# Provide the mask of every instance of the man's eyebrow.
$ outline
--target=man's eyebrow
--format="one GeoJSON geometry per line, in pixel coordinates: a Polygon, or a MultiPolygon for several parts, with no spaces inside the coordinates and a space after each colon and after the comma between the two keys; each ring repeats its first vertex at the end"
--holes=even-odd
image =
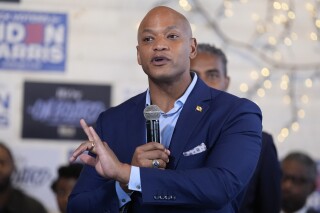
{"type": "Polygon", "coordinates": [[[140,33],[152,33],[154,31],[150,29],[145,29],[140,33]]]}
{"type": "Polygon", "coordinates": [[[178,27],[174,25],[175,26],[169,26],[168,25],[167,30],[171,30],[179,28],[178,27]]]}
{"type": "MultiPolygon", "coordinates": [[[[174,25],[175,26],[170,26],[166,27],[166,29],[164,30],[168,31],[176,29],[178,29],[178,27],[174,25]]],[[[145,29],[143,29],[142,33],[153,33],[154,31],[154,30],[147,28],[145,29]]]]}
{"type": "Polygon", "coordinates": [[[217,69],[210,69],[206,71],[209,72],[219,72],[217,73],[221,72],[217,69]]]}

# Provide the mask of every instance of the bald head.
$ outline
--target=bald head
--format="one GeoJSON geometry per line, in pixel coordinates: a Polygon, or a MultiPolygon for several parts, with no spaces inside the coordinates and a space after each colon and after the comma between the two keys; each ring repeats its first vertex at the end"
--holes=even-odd
{"type": "Polygon", "coordinates": [[[148,31],[151,26],[153,27],[157,25],[159,22],[163,23],[163,22],[167,23],[168,28],[183,28],[184,32],[187,37],[192,38],[192,32],[190,24],[186,17],[180,13],[168,7],[163,6],[159,6],[150,10],[143,19],[140,24],[138,31],[138,43],[140,37],[142,33],[148,31]]]}
{"type": "Polygon", "coordinates": [[[183,15],[172,9],[164,6],[160,6],[154,8],[148,12],[142,21],[139,27],[138,32],[137,59],[142,68],[149,78],[149,86],[153,83],[166,85],[175,84],[181,87],[181,92],[191,81],[190,72],[190,59],[194,58],[196,54],[196,39],[192,37],[191,27],[187,19],[183,15]]]}

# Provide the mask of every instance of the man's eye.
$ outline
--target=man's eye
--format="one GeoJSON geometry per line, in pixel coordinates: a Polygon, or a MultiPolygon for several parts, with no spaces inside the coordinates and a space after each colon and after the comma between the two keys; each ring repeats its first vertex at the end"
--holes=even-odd
{"type": "Polygon", "coordinates": [[[152,37],[146,37],[142,40],[145,42],[149,42],[153,40],[152,37]]]}
{"type": "Polygon", "coordinates": [[[170,34],[169,36],[168,34],[168,38],[173,39],[178,39],[176,38],[180,37],[174,34],[170,34]]]}
{"type": "Polygon", "coordinates": [[[210,73],[208,76],[209,78],[214,79],[219,78],[219,75],[216,73],[210,73]]]}

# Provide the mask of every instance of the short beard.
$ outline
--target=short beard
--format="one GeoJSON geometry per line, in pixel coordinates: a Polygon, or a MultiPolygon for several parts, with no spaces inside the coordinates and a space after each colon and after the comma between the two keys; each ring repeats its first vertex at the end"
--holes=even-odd
{"type": "Polygon", "coordinates": [[[2,179],[4,180],[0,182],[0,193],[2,193],[7,190],[7,189],[11,187],[11,181],[10,177],[6,177],[8,178],[2,179]]]}
{"type": "Polygon", "coordinates": [[[282,200],[282,210],[284,210],[286,212],[294,212],[300,209],[304,206],[305,202],[305,200],[297,200],[297,199],[293,201],[287,200],[282,200]]]}

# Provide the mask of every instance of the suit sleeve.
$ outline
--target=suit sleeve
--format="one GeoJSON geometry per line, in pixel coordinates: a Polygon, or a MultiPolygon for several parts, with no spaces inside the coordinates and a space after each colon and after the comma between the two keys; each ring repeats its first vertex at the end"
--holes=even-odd
{"type": "MultiPolygon", "coordinates": [[[[73,213],[75,212],[79,213],[92,212],[102,213],[103,212],[119,212],[119,205],[118,198],[116,192],[115,185],[115,181],[106,179],[100,176],[96,171],[94,167],[88,165],[84,165],[84,167],[76,184],[70,196],[69,196],[67,212],[73,213]]],[[[100,115],[97,122],[96,131],[101,138],[101,124],[102,116],[100,115]]]]}
{"type": "Polygon", "coordinates": [[[260,200],[261,205],[259,211],[260,213],[269,212],[280,212],[280,199],[281,189],[280,185],[281,181],[281,171],[276,149],[271,135],[264,133],[263,136],[263,140],[264,150],[262,150],[259,168],[259,172],[258,177],[259,178],[258,183],[260,188],[257,196],[260,200]]]}
{"type": "Polygon", "coordinates": [[[198,137],[202,135],[211,135],[210,132],[216,131],[217,138],[208,136],[206,157],[202,165],[192,168],[188,168],[188,164],[183,164],[184,161],[188,161],[186,158],[179,161],[180,163],[175,170],[162,170],[146,168],[141,168],[142,197],[144,203],[148,204],[167,205],[181,205],[202,208],[220,209],[233,201],[244,189],[252,176],[259,158],[261,147],[262,117],[260,109],[253,103],[245,99],[239,99],[232,109],[226,113],[223,119],[218,123],[216,119],[210,120],[205,123],[200,123],[199,125],[208,127],[207,130],[196,132],[191,140],[201,140],[198,137]]]}

